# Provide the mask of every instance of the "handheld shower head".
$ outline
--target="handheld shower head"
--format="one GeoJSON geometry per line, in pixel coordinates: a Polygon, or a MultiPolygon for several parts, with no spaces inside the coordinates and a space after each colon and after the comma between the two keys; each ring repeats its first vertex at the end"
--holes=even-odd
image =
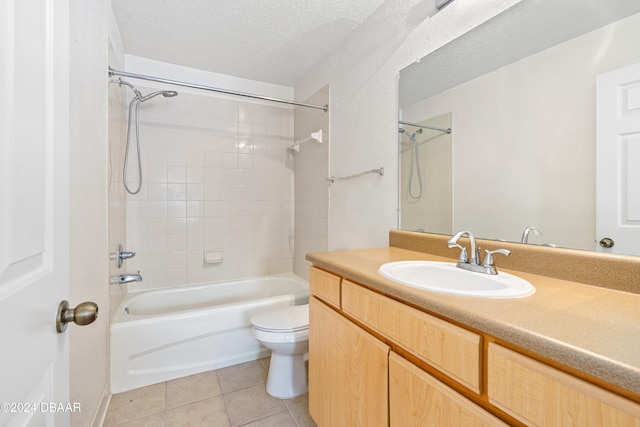
{"type": "Polygon", "coordinates": [[[137,88],[130,83],[119,78],[117,82],[121,87],[123,84],[131,88],[134,92],[137,98],[142,98],[142,94],[139,92],[137,88]]]}
{"type": "Polygon", "coordinates": [[[127,136],[124,161],[123,170],[123,183],[127,192],[131,194],[137,194],[140,190],[142,186],[142,168],[140,144],[139,133],[139,105],[147,100],[159,95],[163,95],[165,97],[173,97],[179,94],[175,91],[157,91],[144,96],[130,83],[120,80],[118,83],[128,85],[134,92],[136,96],[129,102],[129,112],[127,128],[127,136]],[[135,121],[135,135],[137,155],[138,171],[138,184],[137,189],[133,190],[129,188],[127,180],[127,175],[128,159],[130,146],[132,126],[132,121],[135,121]]]}
{"type": "Polygon", "coordinates": [[[144,102],[156,96],[161,95],[164,97],[173,97],[178,95],[179,94],[175,91],[158,91],[147,95],[139,97],[140,98],[140,102],[144,102]]]}

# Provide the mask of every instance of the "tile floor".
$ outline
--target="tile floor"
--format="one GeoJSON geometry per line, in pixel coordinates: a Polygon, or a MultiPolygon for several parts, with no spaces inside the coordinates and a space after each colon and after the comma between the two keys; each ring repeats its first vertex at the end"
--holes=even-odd
{"type": "Polygon", "coordinates": [[[239,426],[252,427],[312,427],[316,426],[308,413],[308,395],[292,399],[282,400],[269,396],[265,390],[269,359],[266,358],[196,375],[178,379],[113,395],[102,427],[198,427],[202,426],[223,427],[235,427],[239,426]]]}

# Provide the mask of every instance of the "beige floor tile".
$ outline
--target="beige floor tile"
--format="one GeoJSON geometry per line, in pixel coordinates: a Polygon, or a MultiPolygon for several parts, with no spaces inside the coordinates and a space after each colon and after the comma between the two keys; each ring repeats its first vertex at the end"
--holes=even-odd
{"type": "Polygon", "coordinates": [[[170,409],[218,396],[222,394],[216,371],[210,371],[166,382],[166,408],[170,409]]]}
{"type": "Polygon", "coordinates": [[[244,425],[243,427],[297,427],[297,425],[293,419],[288,411],[285,411],[244,425]]]}
{"type": "Polygon", "coordinates": [[[232,427],[239,426],[285,411],[286,408],[282,400],[269,396],[266,392],[264,384],[257,385],[224,395],[227,410],[232,427]]]}
{"type": "Polygon", "coordinates": [[[115,427],[165,427],[165,420],[166,412],[161,412],[156,414],[121,424],[119,424],[115,427]]]}
{"type": "Polygon", "coordinates": [[[309,414],[308,402],[304,404],[289,409],[290,412],[296,423],[297,427],[316,427],[316,424],[309,414]]]}
{"type": "Polygon", "coordinates": [[[308,393],[297,397],[289,399],[284,400],[284,402],[287,408],[290,409],[304,404],[308,404],[308,393]]]}
{"type": "Polygon", "coordinates": [[[217,373],[221,389],[223,393],[228,393],[259,384],[266,384],[267,373],[260,362],[256,360],[220,369],[216,371],[217,373]]]}
{"type": "Polygon", "coordinates": [[[191,404],[168,410],[166,413],[166,427],[229,427],[230,423],[227,414],[223,397],[219,396],[191,404]]]}
{"type": "Polygon", "coordinates": [[[114,395],[108,409],[104,427],[196,427],[204,426],[223,427],[235,426],[252,427],[316,427],[308,412],[308,394],[291,399],[282,400],[271,397],[266,393],[265,385],[269,363],[269,357],[260,360],[174,380],[159,384],[114,395]]]}
{"type": "Polygon", "coordinates": [[[259,360],[262,365],[267,372],[268,372],[270,365],[270,356],[260,359],[259,360]]]}
{"type": "Polygon", "coordinates": [[[109,427],[147,417],[154,414],[164,412],[165,408],[165,383],[154,385],[133,390],[119,394],[113,395],[105,418],[104,427],[109,427]]]}

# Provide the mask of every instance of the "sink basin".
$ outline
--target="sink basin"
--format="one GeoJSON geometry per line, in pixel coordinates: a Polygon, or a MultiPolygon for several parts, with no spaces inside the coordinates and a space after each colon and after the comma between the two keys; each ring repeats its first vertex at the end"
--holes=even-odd
{"type": "Polygon", "coordinates": [[[385,263],[377,271],[384,277],[401,284],[421,289],[437,292],[460,295],[496,298],[511,298],[528,296],[535,292],[534,286],[526,280],[508,273],[500,272],[496,275],[491,275],[464,270],[456,267],[455,263],[415,260],[385,263]]]}

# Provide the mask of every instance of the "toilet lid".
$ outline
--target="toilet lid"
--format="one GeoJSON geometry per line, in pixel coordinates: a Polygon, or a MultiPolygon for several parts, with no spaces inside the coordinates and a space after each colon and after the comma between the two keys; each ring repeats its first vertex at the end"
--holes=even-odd
{"type": "Polygon", "coordinates": [[[307,303],[304,305],[290,306],[267,311],[252,316],[250,320],[255,328],[266,331],[286,331],[290,332],[308,329],[309,323],[309,307],[307,303]]]}

